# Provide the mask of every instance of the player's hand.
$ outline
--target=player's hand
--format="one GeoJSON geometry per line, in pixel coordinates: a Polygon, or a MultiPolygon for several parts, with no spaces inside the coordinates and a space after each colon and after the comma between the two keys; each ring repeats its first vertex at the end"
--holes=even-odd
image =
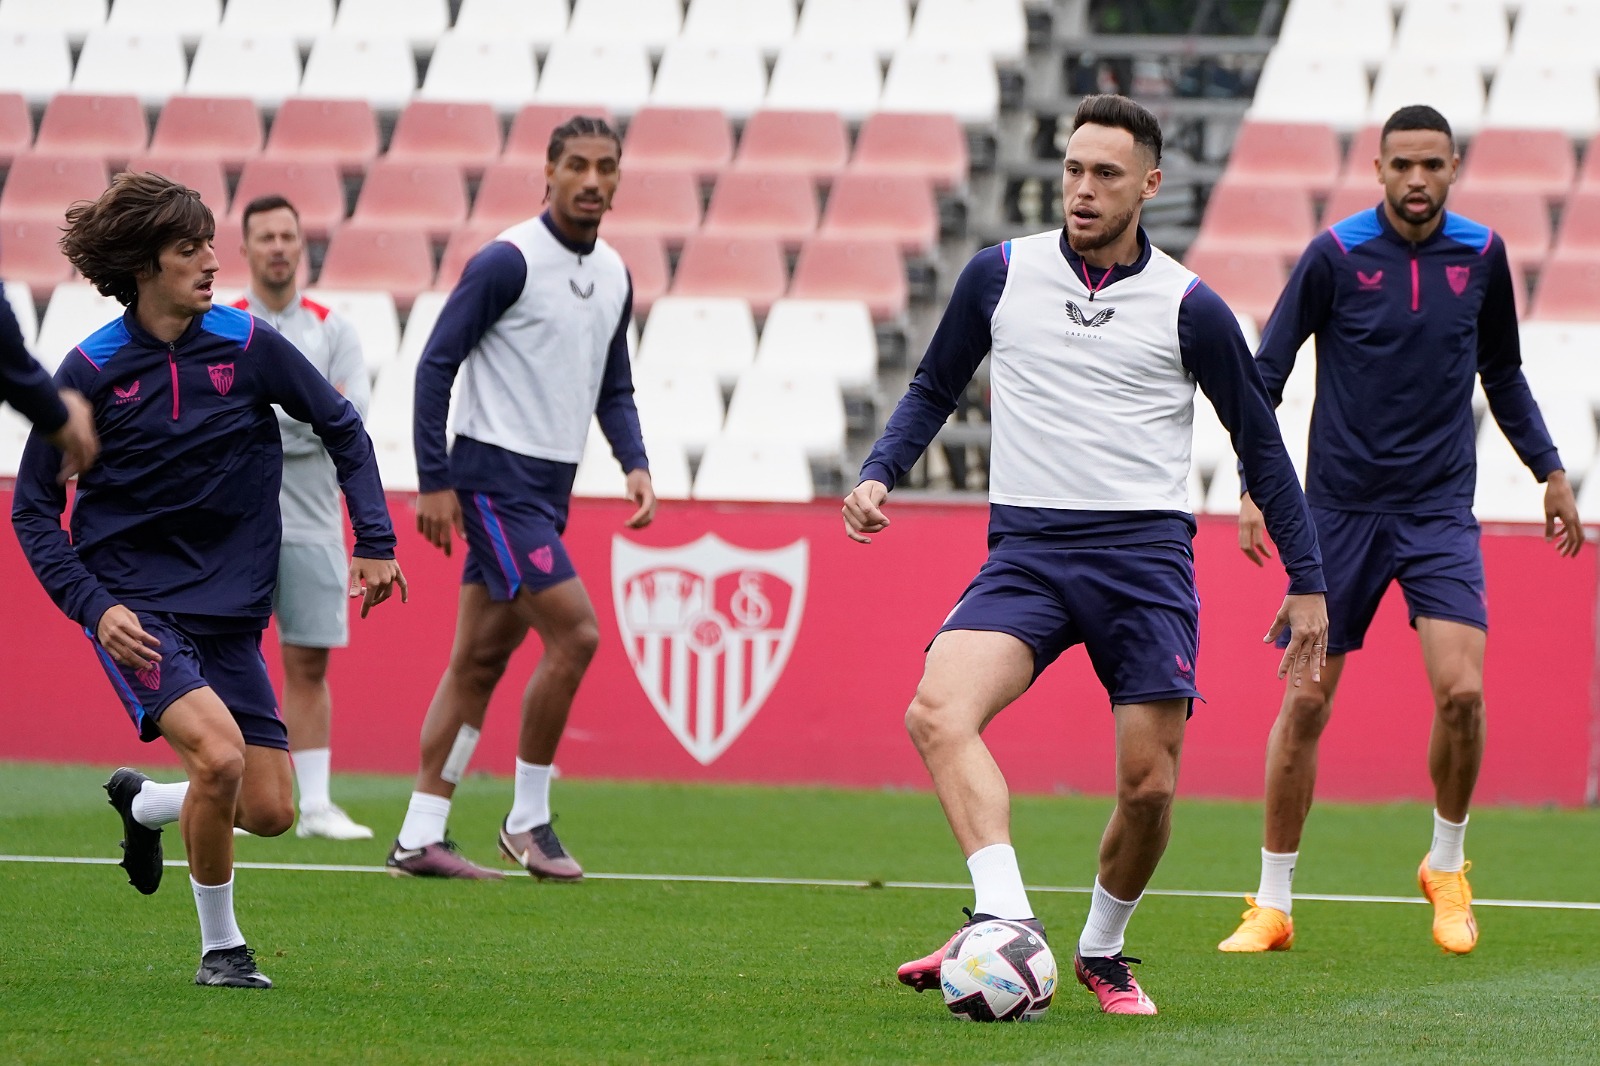
{"type": "Polygon", "coordinates": [[[626,497],[638,506],[635,513],[626,520],[625,525],[629,528],[643,528],[652,522],[657,504],[657,498],[654,492],[652,479],[648,469],[639,468],[629,472],[626,476],[626,497]]]}
{"type": "Polygon", "coordinates": [[[1294,686],[1300,687],[1308,673],[1312,681],[1320,682],[1327,657],[1328,619],[1324,593],[1287,595],[1263,641],[1271,644],[1287,626],[1292,636],[1279,665],[1278,676],[1280,680],[1292,674],[1294,686]]]}
{"type": "Polygon", "coordinates": [[[871,543],[871,539],[867,534],[879,533],[891,523],[879,507],[888,495],[888,487],[877,480],[864,480],[845,498],[842,510],[846,533],[853,540],[863,544],[871,543]]]}
{"type": "Polygon", "coordinates": [[[161,645],[157,638],[143,629],[136,614],[131,610],[119,604],[106,609],[97,623],[96,637],[102,648],[120,665],[136,670],[141,670],[161,660],[161,656],[155,649],[161,645]]]}
{"type": "Polygon", "coordinates": [[[1238,531],[1240,548],[1248,558],[1258,566],[1263,566],[1272,555],[1266,534],[1263,514],[1248,492],[1240,496],[1240,506],[1238,531]]]}
{"type": "Polygon", "coordinates": [[[1558,554],[1564,557],[1575,557],[1582,547],[1584,536],[1576,505],[1574,493],[1564,470],[1555,470],[1548,477],[1544,502],[1545,518],[1545,541],[1557,543],[1558,554]]]}
{"type": "Polygon", "coordinates": [[[396,560],[355,557],[351,562],[349,570],[349,595],[353,598],[359,595],[364,596],[359,617],[364,619],[372,608],[390,597],[398,584],[402,602],[408,602],[408,585],[396,560]]]}
{"type": "Polygon", "coordinates": [[[61,484],[90,468],[98,457],[100,444],[94,425],[92,409],[87,400],[75,389],[62,389],[59,394],[68,412],[67,421],[48,437],[49,442],[63,453],[63,461],[57,479],[61,484]]]}
{"type": "Polygon", "coordinates": [[[447,557],[452,553],[452,531],[465,539],[465,529],[459,500],[454,490],[446,489],[419,493],[416,503],[417,519],[417,529],[430,543],[442,550],[447,557]]]}

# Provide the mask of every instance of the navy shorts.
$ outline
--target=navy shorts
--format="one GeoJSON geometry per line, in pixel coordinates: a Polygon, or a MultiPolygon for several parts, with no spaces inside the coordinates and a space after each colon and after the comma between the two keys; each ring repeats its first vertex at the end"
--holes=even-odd
{"type": "Polygon", "coordinates": [[[992,549],[984,564],[940,629],[996,631],[1013,635],[1033,649],[1035,678],[1068,648],[1082,643],[1113,704],[1121,705],[1202,697],[1195,685],[1199,614],[1192,555],[1179,547],[1163,546],[1068,547],[1001,540],[992,549]]]}
{"type": "Polygon", "coordinates": [[[567,522],[564,512],[549,502],[533,498],[458,490],[469,548],[462,579],[463,584],[484,584],[495,601],[511,601],[522,587],[537,592],[578,576],[560,538],[567,522]]]}
{"type": "MultiPolygon", "coordinates": [[[[1406,601],[1411,625],[1420,617],[1455,622],[1487,630],[1487,597],[1479,525],[1469,508],[1424,515],[1354,512],[1315,507],[1311,508],[1324,563],[1330,631],[1328,653],[1335,656],[1359,649],[1390,581],[1398,581],[1406,601]]],[[[1279,638],[1279,646],[1287,646],[1287,633],[1279,638]]]]}
{"type": "Polygon", "coordinates": [[[160,661],[138,671],[117,664],[86,628],[85,632],[142,741],[150,742],[161,736],[158,721],[169,705],[187,693],[206,686],[215,691],[238,724],[246,744],[288,750],[287,729],[278,714],[278,704],[261,651],[261,631],[216,634],[190,633],[171,615],[136,611],[141,626],[159,641],[160,661]]]}

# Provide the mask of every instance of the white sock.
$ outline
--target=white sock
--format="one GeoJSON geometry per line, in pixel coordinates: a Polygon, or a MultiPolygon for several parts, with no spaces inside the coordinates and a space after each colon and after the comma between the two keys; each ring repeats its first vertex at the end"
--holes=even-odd
{"type": "Polygon", "coordinates": [[[1015,850],[1011,844],[993,844],[980,849],[968,857],[967,862],[975,890],[974,912],[1007,919],[1025,919],[1034,917],[1021,877],[1015,850]]]}
{"type": "Polygon", "coordinates": [[[292,752],[293,766],[300,792],[300,808],[302,812],[325,808],[331,805],[329,786],[330,766],[330,748],[322,748],[292,752]]]}
{"type": "Polygon", "coordinates": [[[131,811],[136,821],[148,828],[158,828],[178,820],[189,785],[187,781],[171,783],[160,783],[153,781],[146,781],[132,802],[131,811]]]}
{"type": "Polygon", "coordinates": [[[512,809],[506,820],[506,831],[513,833],[525,832],[535,826],[550,823],[549,793],[552,774],[552,766],[529,763],[517,758],[515,764],[514,799],[512,809]]]}
{"type": "Polygon", "coordinates": [[[245,940],[236,923],[233,905],[233,878],[220,885],[208,886],[196,883],[191,875],[191,883],[199,917],[202,941],[202,954],[215,950],[230,948],[245,944],[245,940]]]}
{"type": "Polygon", "coordinates": [[[1464,867],[1464,836],[1469,818],[1455,824],[1445,819],[1435,810],[1433,815],[1434,827],[1432,843],[1427,864],[1430,869],[1439,872],[1458,872],[1464,867]]]}
{"type": "Polygon", "coordinates": [[[409,850],[440,842],[444,839],[446,824],[451,805],[451,799],[421,792],[413,792],[407,810],[397,841],[400,847],[409,850]]]}
{"type": "Polygon", "coordinates": [[[1082,957],[1108,957],[1120,954],[1124,946],[1126,927],[1138,903],[1138,899],[1131,901],[1119,900],[1106,892],[1096,877],[1089,914],[1079,941],[1078,952],[1082,957]]]}
{"type": "Polygon", "coordinates": [[[1262,870],[1260,884],[1255,900],[1257,906],[1273,908],[1288,914],[1292,913],[1292,881],[1298,852],[1276,853],[1262,848],[1262,870]]]}

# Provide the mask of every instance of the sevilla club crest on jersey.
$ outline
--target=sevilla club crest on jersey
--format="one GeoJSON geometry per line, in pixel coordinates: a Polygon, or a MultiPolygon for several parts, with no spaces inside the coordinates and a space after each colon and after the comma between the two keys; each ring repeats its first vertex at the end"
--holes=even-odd
{"type": "Polygon", "coordinates": [[[235,376],[235,363],[208,365],[208,372],[212,383],[220,395],[227,395],[233,385],[235,376]]]}
{"type": "Polygon", "coordinates": [[[1468,284],[1471,270],[1470,266],[1453,266],[1445,267],[1447,281],[1453,293],[1458,296],[1463,294],[1468,284]]]}
{"type": "Polygon", "coordinates": [[[671,548],[646,548],[618,536],[613,539],[612,582],[618,628],[635,674],[659,716],[686,750],[705,766],[725,752],[759,712],[783,672],[802,619],[808,571],[809,543],[803,539],[777,550],[751,550],[732,545],[711,533],[691,543],[671,548]]]}

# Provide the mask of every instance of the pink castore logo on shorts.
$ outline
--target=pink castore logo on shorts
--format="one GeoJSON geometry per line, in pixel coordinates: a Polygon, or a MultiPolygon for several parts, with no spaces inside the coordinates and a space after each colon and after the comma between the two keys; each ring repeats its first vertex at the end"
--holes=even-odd
{"type": "Polygon", "coordinates": [[[135,671],[135,676],[148,690],[155,691],[159,689],[161,682],[160,663],[151,663],[142,669],[135,671]]]}
{"type": "Polygon", "coordinates": [[[235,376],[235,363],[208,365],[207,369],[212,383],[221,395],[227,395],[233,385],[235,376]]]}
{"type": "Polygon", "coordinates": [[[1174,655],[1178,673],[1183,676],[1187,677],[1192,676],[1193,670],[1193,665],[1191,661],[1186,661],[1182,656],[1174,655]]]}
{"type": "Polygon", "coordinates": [[[551,547],[547,545],[536,549],[529,554],[530,561],[541,573],[550,574],[553,568],[553,552],[551,547]]]}

